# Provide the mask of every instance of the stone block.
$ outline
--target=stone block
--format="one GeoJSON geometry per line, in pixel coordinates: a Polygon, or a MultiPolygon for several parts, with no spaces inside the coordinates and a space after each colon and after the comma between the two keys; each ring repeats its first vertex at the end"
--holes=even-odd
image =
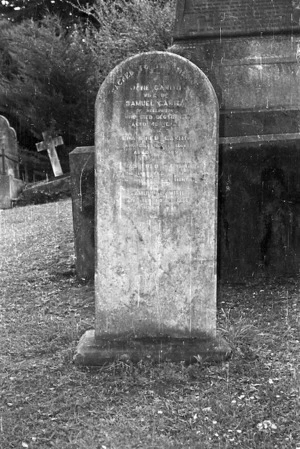
{"type": "Polygon", "coordinates": [[[21,192],[23,188],[23,182],[19,179],[14,178],[10,175],[6,175],[0,174],[0,209],[8,209],[12,207],[13,203],[21,192]]]}
{"type": "Polygon", "coordinates": [[[89,280],[94,278],[95,262],[94,263],[95,245],[94,241],[95,211],[95,197],[94,164],[94,147],[78,147],[69,154],[71,177],[71,188],[74,232],[75,240],[75,252],[76,260],[75,264],[77,277],[82,280],[89,280]]]}

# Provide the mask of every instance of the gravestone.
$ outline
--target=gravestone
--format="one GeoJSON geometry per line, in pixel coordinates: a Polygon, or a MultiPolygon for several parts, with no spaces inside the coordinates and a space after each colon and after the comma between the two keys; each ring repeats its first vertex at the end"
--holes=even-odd
{"type": "Polygon", "coordinates": [[[19,178],[19,160],[17,138],[15,130],[10,125],[8,120],[4,117],[0,115],[0,209],[6,209],[11,207],[13,201],[17,198],[23,187],[23,183],[19,178]]]}
{"type": "Polygon", "coordinates": [[[63,175],[63,172],[61,166],[56,149],[57,146],[63,145],[63,140],[61,136],[53,137],[51,133],[47,132],[43,132],[42,134],[44,139],[44,141],[36,144],[36,147],[38,152],[47,150],[48,154],[51,164],[54,175],[56,177],[63,175]]]}
{"type": "Polygon", "coordinates": [[[94,158],[94,147],[78,147],[69,154],[71,181],[72,209],[73,215],[74,240],[75,248],[75,260],[76,274],[79,280],[88,280],[93,279],[95,268],[94,260],[95,250],[94,237],[95,215],[95,178],[94,173],[95,169],[94,158]]]}
{"type": "Polygon", "coordinates": [[[214,90],[205,75],[196,66],[180,56],[164,52],[152,52],[135,56],[122,63],[111,72],[99,90],[96,105],[95,155],[96,159],[96,257],[95,290],[96,315],[95,330],[87,331],[80,340],[75,357],[75,363],[85,365],[99,365],[117,358],[127,358],[134,361],[146,357],[155,360],[192,361],[196,355],[205,360],[222,359],[229,351],[227,345],[216,335],[216,259],[218,104],[214,90]]]}

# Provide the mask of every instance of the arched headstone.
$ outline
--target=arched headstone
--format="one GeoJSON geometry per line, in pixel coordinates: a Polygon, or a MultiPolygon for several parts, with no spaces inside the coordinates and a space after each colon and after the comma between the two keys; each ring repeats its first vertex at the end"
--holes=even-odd
{"type": "Polygon", "coordinates": [[[4,116],[0,116],[0,209],[6,209],[12,207],[12,201],[16,199],[23,187],[23,183],[19,178],[19,161],[17,137],[14,128],[11,127],[9,121],[4,116]]]}

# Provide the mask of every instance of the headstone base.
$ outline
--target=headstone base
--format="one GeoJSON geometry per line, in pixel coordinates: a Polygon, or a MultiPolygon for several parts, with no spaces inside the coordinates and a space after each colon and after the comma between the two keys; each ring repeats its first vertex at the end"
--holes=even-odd
{"type": "Polygon", "coordinates": [[[15,178],[9,175],[0,174],[0,209],[10,209],[13,205],[13,203],[21,192],[23,190],[24,184],[22,180],[15,178]]]}
{"type": "Polygon", "coordinates": [[[119,340],[112,341],[95,339],[95,330],[87,330],[80,340],[74,358],[74,363],[78,366],[99,366],[119,360],[128,361],[135,363],[143,359],[159,363],[167,361],[193,363],[197,359],[203,362],[222,362],[229,358],[231,354],[231,349],[226,341],[220,337],[203,339],[195,338],[147,338],[133,339],[129,341],[119,340]]]}

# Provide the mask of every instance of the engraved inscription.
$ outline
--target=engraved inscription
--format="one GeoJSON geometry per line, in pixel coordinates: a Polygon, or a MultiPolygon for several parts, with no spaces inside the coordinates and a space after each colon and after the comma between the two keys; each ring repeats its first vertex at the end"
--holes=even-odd
{"type": "Polygon", "coordinates": [[[166,75],[165,68],[158,65],[150,68],[145,66],[139,69],[144,75],[139,78],[138,74],[131,71],[126,72],[118,77],[113,87],[113,93],[123,86],[122,99],[123,122],[125,126],[124,134],[119,138],[118,145],[121,156],[120,172],[118,176],[121,181],[120,185],[121,193],[118,208],[125,208],[134,206],[142,216],[156,215],[167,216],[182,213],[189,208],[193,200],[195,187],[201,182],[197,172],[197,166],[191,162],[194,156],[191,154],[190,129],[182,130],[180,125],[187,113],[186,87],[178,82],[174,83],[170,82],[172,73],[166,75]],[[144,78],[148,82],[140,82],[144,78]]]}

